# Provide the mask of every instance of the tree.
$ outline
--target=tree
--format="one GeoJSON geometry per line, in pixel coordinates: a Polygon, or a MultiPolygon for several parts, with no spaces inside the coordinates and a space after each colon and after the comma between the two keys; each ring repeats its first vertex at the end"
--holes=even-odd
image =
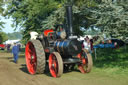
{"type": "MultiPolygon", "coordinates": [[[[79,29],[82,27],[86,29],[90,27],[93,22],[92,23],[92,19],[88,18],[90,17],[89,14],[90,16],[89,12],[90,14],[89,8],[96,6],[96,5],[95,1],[91,0],[75,0],[71,3],[73,3],[73,28],[75,32],[76,35],[83,35],[84,32],[79,29]],[[84,13],[83,10],[83,8],[87,8],[87,10],[84,10],[84,13]]],[[[47,28],[46,27],[50,28],[54,28],[54,25],[57,24],[63,24],[65,17],[65,8],[66,7],[62,6],[61,7],[54,11],[53,14],[52,14],[46,18],[43,22],[44,26],[43,24],[43,28],[47,28]]],[[[68,4],[67,3],[66,1],[62,4],[66,4],[64,3],[68,4]]]]}
{"type": "MultiPolygon", "coordinates": [[[[69,1],[73,1],[73,16],[74,14],[73,23],[73,27],[77,35],[82,35],[84,32],[79,29],[82,28],[87,29],[94,26],[95,26],[99,28],[102,32],[113,36],[113,34],[117,36],[125,36],[128,34],[126,30],[127,30],[127,7],[127,3],[121,2],[123,3],[115,3],[111,2],[107,3],[102,2],[102,0],[71,0],[69,1]]],[[[14,20],[14,26],[20,26],[24,29],[22,30],[23,34],[23,38],[26,42],[29,38],[29,32],[32,31],[36,31],[39,33],[40,33],[45,29],[49,29],[54,28],[54,25],[57,24],[63,24],[65,21],[65,8],[64,6],[66,2],[67,4],[67,0],[11,0],[8,3],[8,7],[6,11],[6,16],[12,17],[14,20]]]]}
{"type": "MultiPolygon", "coordinates": [[[[3,0],[0,0],[0,15],[4,14],[3,13],[3,7],[2,9],[3,4],[3,0]]],[[[1,21],[1,18],[0,20],[0,31],[2,27],[3,28],[4,28],[3,24],[5,23],[1,21]]]]}
{"type": "Polygon", "coordinates": [[[3,32],[0,32],[0,44],[7,40],[8,38],[7,34],[3,32]]]}
{"type": "Polygon", "coordinates": [[[101,30],[101,32],[107,35],[114,37],[120,38],[124,38],[128,36],[128,30],[127,32],[128,28],[128,1],[124,0],[119,1],[119,0],[118,1],[114,1],[110,0],[109,1],[104,3],[104,1],[102,0],[90,0],[90,2],[86,2],[87,0],[84,0],[83,2],[84,4],[81,4],[79,8],[79,6],[77,6],[79,10],[77,11],[79,12],[77,12],[75,17],[79,24],[74,24],[77,25],[81,26],[85,28],[96,27],[101,30]],[[87,3],[85,5],[84,1],[87,3]]]}
{"type": "Polygon", "coordinates": [[[5,15],[13,18],[14,22],[13,25],[15,26],[19,26],[17,25],[21,26],[22,29],[23,27],[23,37],[26,38],[27,38],[28,41],[28,39],[30,30],[31,31],[36,31],[40,33],[44,30],[42,27],[42,21],[46,19],[46,17],[50,15],[50,13],[51,15],[53,11],[56,10],[56,9],[59,5],[57,0],[13,0],[9,2],[8,3],[8,7],[5,15]]]}
{"type": "Polygon", "coordinates": [[[128,36],[128,30],[127,32],[128,28],[128,5],[126,4],[128,4],[127,0],[126,2],[114,3],[107,4],[105,3],[98,5],[96,9],[94,10],[92,10],[92,18],[97,22],[93,25],[95,25],[101,29],[103,33],[105,33],[113,37],[124,38],[128,36]]]}
{"type": "Polygon", "coordinates": [[[4,12],[3,11],[2,4],[3,6],[3,0],[0,0],[0,13],[4,12]]]}

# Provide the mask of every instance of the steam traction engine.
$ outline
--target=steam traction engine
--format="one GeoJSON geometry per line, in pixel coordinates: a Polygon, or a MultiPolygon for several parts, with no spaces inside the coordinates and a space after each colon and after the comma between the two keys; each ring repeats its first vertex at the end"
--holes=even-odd
{"type": "Polygon", "coordinates": [[[46,68],[47,64],[48,64],[50,72],[53,77],[60,77],[63,73],[63,71],[68,70],[72,70],[76,64],[77,66],[78,64],[78,68],[82,73],[86,73],[90,72],[93,64],[91,55],[90,54],[87,50],[82,48],[82,44],[81,42],[77,40],[77,36],[75,36],[73,32],[72,21],[72,6],[66,6],[67,20],[66,18],[67,23],[68,24],[64,27],[60,25],[56,26],[56,28],[55,30],[49,29],[45,30],[41,35],[36,38],[36,40],[30,40],[26,45],[25,54],[26,58],[26,62],[27,68],[30,74],[43,73],[46,68]]]}

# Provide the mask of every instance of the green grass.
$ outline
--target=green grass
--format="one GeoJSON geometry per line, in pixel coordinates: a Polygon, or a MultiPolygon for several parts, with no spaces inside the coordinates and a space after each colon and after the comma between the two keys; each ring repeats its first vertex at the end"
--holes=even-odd
{"type": "Polygon", "coordinates": [[[125,47],[121,47],[117,49],[107,48],[98,48],[96,52],[97,54],[97,59],[94,59],[94,55],[95,55],[93,52],[92,56],[93,54],[94,68],[93,70],[96,71],[100,71],[98,72],[102,71],[100,72],[111,75],[128,75],[128,45],[125,47]]]}
{"type": "MultiPolygon", "coordinates": [[[[4,50],[0,50],[0,53],[4,53],[8,51],[5,49],[4,50]]],[[[11,51],[10,50],[10,52],[11,52],[11,51]]]]}
{"type": "Polygon", "coordinates": [[[0,53],[5,52],[4,50],[0,50],[0,53]]]}

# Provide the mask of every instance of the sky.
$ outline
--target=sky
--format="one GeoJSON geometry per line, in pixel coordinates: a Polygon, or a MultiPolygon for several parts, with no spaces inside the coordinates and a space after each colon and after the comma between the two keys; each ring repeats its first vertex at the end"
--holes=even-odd
{"type": "MultiPolygon", "coordinates": [[[[5,27],[1,29],[3,30],[2,31],[7,33],[11,33],[19,31],[20,30],[15,30],[14,32],[14,28],[11,27],[12,22],[13,24],[12,18],[8,19],[5,19],[5,17],[2,17],[0,14],[0,21],[2,21],[6,24],[2,25],[5,27]]],[[[5,4],[3,7],[5,10],[7,8],[5,4]]]]}
{"type": "Polygon", "coordinates": [[[12,33],[17,31],[19,30],[14,31],[14,28],[11,27],[12,22],[13,23],[11,18],[9,19],[5,19],[4,17],[0,16],[1,21],[0,19],[0,21],[6,22],[5,23],[3,26],[6,28],[2,28],[2,31],[8,33],[12,33]]]}

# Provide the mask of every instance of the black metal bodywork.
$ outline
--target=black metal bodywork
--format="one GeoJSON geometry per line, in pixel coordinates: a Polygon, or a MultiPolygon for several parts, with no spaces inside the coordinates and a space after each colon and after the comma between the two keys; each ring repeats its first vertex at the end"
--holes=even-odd
{"type": "Polygon", "coordinates": [[[76,55],[81,52],[82,49],[82,45],[80,41],[78,41],[76,37],[74,39],[74,35],[72,23],[72,6],[71,5],[67,6],[66,7],[66,26],[67,24],[66,28],[63,28],[64,31],[65,29],[66,33],[66,37],[65,39],[61,39],[60,35],[61,33],[60,29],[58,33],[57,28],[58,30],[59,26],[61,26],[61,28],[64,26],[62,25],[57,25],[55,31],[50,33],[49,34],[46,38],[46,36],[41,39],[40,39],[44,48],[44,50],[46,54],[47,55],[48,55],[53,52],[59,52],[62,57],[63,61],[67,63],[75,63],[79,61],[79,58],[74,57],[76,58],[72,57],[74,56],[78,56],[76,55]],[[51,35],[53,36],[50,36],[51,35]]]}

